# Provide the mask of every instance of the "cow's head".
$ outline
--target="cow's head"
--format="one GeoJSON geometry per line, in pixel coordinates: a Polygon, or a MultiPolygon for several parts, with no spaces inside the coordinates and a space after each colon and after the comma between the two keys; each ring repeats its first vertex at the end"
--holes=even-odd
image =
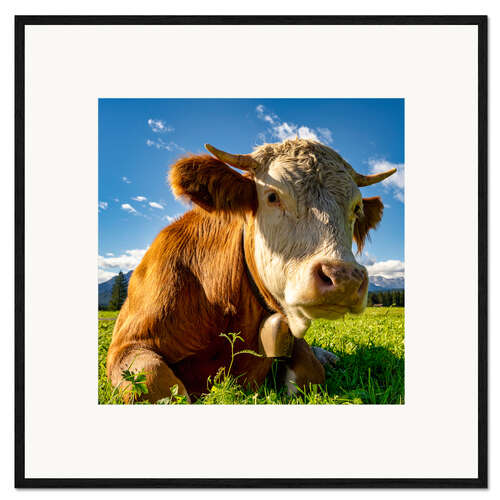
{"type": "Polygon", "coordinates": [[[352,250],[352,240],[360,253],[370,230],[378,224],[382,217],[383,205],[379,197],[362,199],[359,187],[381,182],[396,170],[369,176],[360,175],[338,154],[330,148],[316,141],[298,139],[276,144],[264,144],[249,155],[234,155],[206,146],[216,158],[206,155],[186,157],[175,164],[171,171],[170,180],[175,194],[185,196],[206,210],[222,215],[227,213],[245,215],[253,237],[254,259],[260,281],[286,314],[292,333],[297,337],[302,337],[313,318],[338,318],[347,312],[360,313],[366,307],[368,276],[366,269],[356,262],[352,250]],[[231,165],[247,172],[241,175],[226,165],[231,165]]]}

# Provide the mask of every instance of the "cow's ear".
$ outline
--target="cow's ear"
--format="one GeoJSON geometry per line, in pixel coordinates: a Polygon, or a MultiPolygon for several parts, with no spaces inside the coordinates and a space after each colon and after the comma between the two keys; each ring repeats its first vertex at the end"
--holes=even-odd
{"type": "Polygon", "coordinates": [[[243,215],[248,212],[256,213],[257,205],[257,196],[255,184],[253,180],[240,174],[222,162],[209,155],[193,155],[179,159],[171,168],[169,178],[174,195],[180,197],[184,197],[208,211],[222,213],[243,215]]]}
{"type": "Polygon", "coordinates": [[[381,220],[382,218],[384,206],[379,196],[378,197],[363,198],[363,215],[355,221],[353,238],[357,245],[358,253],[362,251],[367,238],[369,238],[369,230],[375,228],[381,220]]]}

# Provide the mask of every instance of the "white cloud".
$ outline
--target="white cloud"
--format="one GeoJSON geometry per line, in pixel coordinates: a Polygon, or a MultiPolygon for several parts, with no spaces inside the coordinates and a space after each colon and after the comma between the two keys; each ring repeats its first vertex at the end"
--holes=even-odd
{"type": "Polygon", "coordinates": [[[391,190],[396,199],[404,203],[404,174],[405,168],[404,164],[395,164],[382,159],[372,159],[368,162],[371,168],[371,173],[380,173],[394,168],[398,169],[395,173],[383,181],[382,180],[382,185],[391,190]]]}
{"type": "Polygon", "coordinates": [[[106,256],[114,256],[114,253],[110,252],[106,253],[106,256]]]}
{"type": "Polygon", "coordinates": [[[179,218],[184,214],[180,213],[179,213],[172,216],[170,215],[164,215],[162,218],[162,220],[167,221],[165,222],[171,223],[179,218]]]}
{"type": "Polygon", "coordinates": [[[376,261],[375,255],[370,254],[366,249],[358,259],[359,263],[365,266],[373,265],[376,261]]]}
{"type": "Polygon", "coordinates": [[[150,118],[149,120],[148,118],[148,124],[151,129],[154,133],[164,133],[173,132],[174,128],[166,123],[164,120],[158,119],[154,119],[150,118]]]}
{"type": "MultiPolygon", "coordinates": [[[[299,138],[316,140],[330,145],[333,141],[331,130],[321,127],[313,128],[303,125],[299,125],[289,122],[282,122],[277,114],[269,111],[261,104],[256,107],[257,117],[268,124],[269,124],[268,132],[273,138],[277,138],[281,141],[289,139],[294,139],[298,136],[299,138]]],[[[265,142],[265,134],[260,133],[258,136],[260,142],[265,142]]]]}
{"type": "Polygon", "coordinates": [[[108,207],[108,203],[103,201],[99,201],[98,205],[99,207],[99,209],[106,210],[108,207]]]}
{"type": "Polygon", "coordinates": [[[319,141],[319,137],[311,128],[304,126],[299,127],[292,123],[284,122],[276,124],[272,128],[272,134],[280,140],[283,141],[289,139],[294,139],[298,136],[300,138],[305,139],[309,139],[319,141]]]}
{"type": "Polygon", "coordinates": [[[131,183],[130,179],[129,179],[125,176],[123,176],[122,179],[123,182],[129,184],[131,183]]]}
{"type": "Polygon", "coordinates": [[[148,248],[144,249],[136,249],[126,250],[125,253],[117,257],[113,256],[109,257],[98,256],[98,264],[99,270],[103,272],[111,270],[122,270],[123,272],[127,272],[135,268],[140,262],[148,248]]]}
{"type": "Polygon", "coordinates": [[[147,139],[146,142],[147,146],[151,147],[155,147],[156,149],[163,150],[172,151],[176,150],[180,151],[184,151],[186,150],[174,142],[173,141],[167,142],[160,138],[159,138],[156,140],[147,139]]]}
{"type": "Polygon", "coordinates": [[[110,271],[105,271],[101,269],[98,269],[98,283],[101,283],[107,281],[115,276],[118,273],[110,271]]]}
{"type": "Polygon", "coordinates": [[[325,143],[328,144],[332,143],[333,141],[332,135],[331,131],[327,128],[321,128],[319,127],[316,129],[319,135],[320,140],[325,143]]]}
{"type": "Polygon", "coordinates": [[[116,202],[117,202],[121,201],[117,198],[114,198],[115,203],[116,202]]]}
{"type": "Polygon", "coordinates": [[[121,208],[129,213],[137,214],[138,213],[136,209],[135,209],[130,205],[131,204],[125,203],[121,205],[121,208]]]}
{"type": "Polygon", "coordinates": [[[164,207],[160,203],[154,202],[149,202],[149,205],[153,208],[163,209],[164,207]]]}
{"type": "Polygon", "coordinates": [[[404,277],[404,269],[405,265],[403,261],[397,260],[389,260],[385,261],[380,261],[366,266],[369,276],[381,276],[385,278],[400,278],[404,277]]]}
{"type": "Polygon", "coordinates": [[[275,114],[271,112],[267,112],[265,107],[262,105],[257,105],[256,110],[258,118],[269,123],[273,126],[278,120],[279,122],[279,117],[275,114]]]}
{"type": "Polygon", "coordinates": [[[259,132],[257,135],[257,142],[258,144],[262,144],[266,142],[266,134],[263,132],[259,132]]]}
{"type": "MultiPolygon", "coordinates": [[[[131,205],[128,203],[123,203],[120,208],[130,214],[143,217],[149,220],[153,220],[152,219],[149,215],[139,211],[131,205]]],[[[161,204],[154,202],[150,202],[149,205],[154,208],[158,208],[162,209],[164,208],[161,204]]]]}
{"type": "Polygon", "coordinates": [[[133,200],[140,202],[143,202],[147,200],[147,197],[141,196],[135,196],[137,197],[132,197],[132,201],[133,200]]]}

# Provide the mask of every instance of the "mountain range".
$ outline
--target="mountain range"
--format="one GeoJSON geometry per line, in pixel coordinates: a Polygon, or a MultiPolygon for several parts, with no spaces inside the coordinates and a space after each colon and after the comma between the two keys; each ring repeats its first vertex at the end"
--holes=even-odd
{"type": "Polygon", "coordinates": [[[392,278],[386,278],[382,276],[379,275],[375,276],[369,276],[369,291],[381,291],[397,289],[404,289],[404,277],[392,278]]]}
{"type": "MultiPolygon", "coordinates": [[[[404,289],[404,277],[394,278],[386,278],[379,275],[377,276],[370,276],[369,291],[383,291],[397,289],[404,289]]],[[[114,284],[115,276],[109,280],[101,283],[98,286],[98,296],[99,306],[107,306],[111,299],[112,289],[114,284]]],[[[129,279],[133,271],[132,270],[124,275],[128,286],[129,279]]]]}

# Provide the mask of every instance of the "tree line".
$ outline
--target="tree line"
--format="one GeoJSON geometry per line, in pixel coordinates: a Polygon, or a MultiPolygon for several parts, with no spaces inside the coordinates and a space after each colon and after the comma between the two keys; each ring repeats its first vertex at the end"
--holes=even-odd
{"type": "Polygon", "coordinates": [[[378,291],[373,291],[368,293],[368,297],[367,306],[393,306],[404,307],[404,290],[400,289],[394,289],[396,290],[378,291]]]}

